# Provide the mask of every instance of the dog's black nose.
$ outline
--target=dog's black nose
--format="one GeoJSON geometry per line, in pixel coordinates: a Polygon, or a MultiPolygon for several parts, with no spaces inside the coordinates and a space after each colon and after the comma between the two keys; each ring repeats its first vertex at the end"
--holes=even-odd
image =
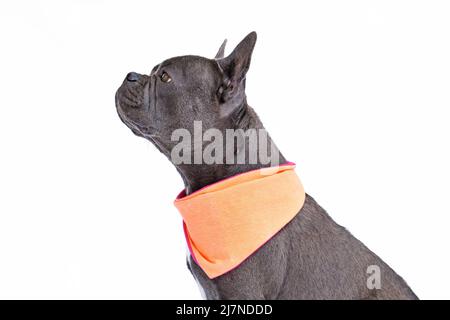
{"type": "Polygon", "coordinates": [[[132,72],[128,73],[126,77],[127,81],[134,82],[138,81],[140,77],[141,76],[137,73],[135,72],[132,72]]]}

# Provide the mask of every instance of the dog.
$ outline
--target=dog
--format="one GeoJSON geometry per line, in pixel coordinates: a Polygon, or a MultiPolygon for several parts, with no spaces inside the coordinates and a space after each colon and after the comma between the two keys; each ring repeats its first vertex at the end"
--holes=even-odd
{"type": "MultiPolygon", "coordinates": [[[[237,267],[211,280],[190,253],[187,259],[187,266],[201,288],[205,299],[418,299],[407,283],[376,255],[344,228],[334,222],[327,213],[310,195],[306,194],[303,205],[294,218],[255,252],[248,257],[237,267]],[[377,281],[371,281],[369,277],[378,275],[377,281]]],[[[228,56],[224,55],[226,39],[213,59],[192,55],[170,58],[155,66],[149,75],[129,72],[116,93],[116,109],[121,120],[135,134],[152,142],[156,148],[171,160],[171,152],[177,142],[172,140],[172,133],[181,127],[194,135],[194,121],[200,121],[205,129],[213,128],[223,133],[228,129],[265,129],[254,110],[248,105],[245,90],[245,82],[257,36],[255,32],[250,32],[228,56]]],[[[231,164],[217,163],[203,164],[181,163],[174,164],[184,182],[186,196],[205,187],[234,176],[262,168],[270,167],[272,163],[266,163],[257,158],[257,161],[231,164]]],[[[250,147],[248,138],[233,149],[235,157],[243,147],[250,147]]],[[[286,159],[279,153],[279,163],[285,163],[286,159]]]]}

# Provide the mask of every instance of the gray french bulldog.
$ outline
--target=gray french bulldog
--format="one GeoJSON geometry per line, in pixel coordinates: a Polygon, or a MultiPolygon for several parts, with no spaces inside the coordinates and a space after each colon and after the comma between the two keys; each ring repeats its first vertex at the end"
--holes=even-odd
{"type": "MultiPolygon", "coordinates": [[[[189,269],[202,289],[204,297],[208,299],[418,299],[404,280],[376,255],[344,228],[334,222],[325,210],[321,208],[311,196],[306,195],[305,203],[295,218],[255,253],[248,258],[238,268],[211,280],[189,255],[187,263],[189,269]],[[376,285],[370,285],[369,276],[374,265],[380,276],[376,285]]],[[[171,151],[177,142],[171,140],[173,130],[183,128],[193,132],[193,121],[202,121],[203,129],[216,128],[225,134],[225,129],[260,129],[264,128],[256,113],[247,103],[245,91],[245,81],[256,39],[256,33],[252,32],[241,41],[229,56],[224,57],[225,41],[214,59],[197,56],[181,56],[166,60],[155,66],[149,75],[132,72],[128,74],[116,94],[116,107],[121,120],[137,135],[148,139],[171,160],[171,151]]],[[[183,180],[187,195],[203,187],[231,176],[270,165],[259,160],[255,163],[227,164],[194,164],[184,163],[175,165],[183,180]]],[[[235,145],[234,155],[238,157],[241,150],[247,150],[248,139],[244,139],[244,146],[235,145]]],[[[280,152],[279,163],[287,162],[280,152]]]]}

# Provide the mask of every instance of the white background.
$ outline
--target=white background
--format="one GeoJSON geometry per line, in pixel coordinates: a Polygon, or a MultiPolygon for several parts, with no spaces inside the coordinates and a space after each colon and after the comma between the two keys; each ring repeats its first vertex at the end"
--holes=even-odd
{"type": "Polygon", "coordinates": [[[278,1],[270,3],[261,1],[30,1],[4,1],[0,6],[0,298],[200,298],[199,289],[185,266],[185,248],[180,216],[171,203],[183,185],[175,169],[150,143],[133,135],[120,121],[115,111],[114,93],[128,71],[148,73],[156,63],[175,55],[194,54],[213,57],[224,38],[230,39],[227,52],[250,31],[255,30],[259,36],[247,82],[248,99],[287,158],[297,163],[299,173],[307,190],[329,213],[404,277],[420,298],[448,298],[450,260],[448,247],[450,240],[449,162],[450,8],[448,1],[278,1]]]}

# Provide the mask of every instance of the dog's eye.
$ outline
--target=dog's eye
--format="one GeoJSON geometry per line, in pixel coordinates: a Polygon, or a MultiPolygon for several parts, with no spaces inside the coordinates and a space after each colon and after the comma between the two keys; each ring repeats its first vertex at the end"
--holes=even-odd
{"type": "Polygon", "coordinates": [[[172,78],[165,72],[163,72],[160,77],[161,81],[166,82],[164,83],[168,83],[172,81],[172,78]]]}

